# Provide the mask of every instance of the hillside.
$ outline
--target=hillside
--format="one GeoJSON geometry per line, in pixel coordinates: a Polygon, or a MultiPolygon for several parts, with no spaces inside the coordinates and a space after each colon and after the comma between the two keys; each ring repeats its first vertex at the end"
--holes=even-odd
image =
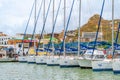
{"type": "MultiPolygon", "coordinates": [[[[81,34],[82,37],[82,32],[96,32],[98,27],[98,23],[100,16],[97,14],[94,15],[89,19],[87,23],[82,26],[80,30],[81,34]]],[[[112,20],[106,20],[103,18],[102,17],[100,29],[99,31],[102,31],[103,35],[103,40],[111,42],[111,41],[112,35],[111,37],[112,33],[112,23],[111,25],[112,20]]],[[[66,41],[70,41],[69,40],[73,41],[77,41],[78,31],[79,30],[74,30],[76,33],[76,35],[71,37],[70,36],[66,38],[66,41]]],[[[114,24],[115,28],[114,26],[115,33],[115,35],[118,27],[118,22],[120,22],[120,19],[116,19],[115,22],[115,26],[114,24]]],[[[63,32],[61,32],[59,38],[59,39],[62,38],[63,32]]]]}

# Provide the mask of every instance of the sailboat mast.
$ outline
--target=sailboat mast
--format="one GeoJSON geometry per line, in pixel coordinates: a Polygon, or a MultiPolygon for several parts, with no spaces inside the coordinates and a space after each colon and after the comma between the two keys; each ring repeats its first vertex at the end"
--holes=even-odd
{"type": "MultiPolygon", "coordinates": [[[[36,6],[37,0],[35,0],[35,5],[34,16],[34,24],[36,27],[36,6]]],[[[35,42],[35,34],[34,36],[34,49],[36,45],[35,42]]]]}
{"type": "MultiPolygon", "coordinates": [[[[66,22],[66,0],[64,0],[64,34],[65,36],[65,32],[66,22]]],[[[65,46],[65,40],[63,45],[64,53],[63,51],[64,58],[66,56],[65,53],[66,53],[65,46]]]]}
{"type": "Polygon", "coordinates": [[[78,57],[80,54],[80,32],[81,20],[81,0],[79,2],[79,22],[78,35],[78,57]]]}
{"type": "MultiPolygon", "coordinates": [[[[54,33],[52,33],[52,52],[54,56],[54,40],[53,42],[54,37],[54,33]]],[[[52,17],[52,23],[53,25],[51,26],[54,26],[54,11],[55,1],[53,0],[53,17],[52,15],[53,19],[52,17]]]]}
{"type": "MultiPolygon", "coordinates": [[[[43,9],[43,25],[45,21],[45,0],[44,0],[43,9]]],[[[44,32],[46,31],[43,31],[43,35],[42,36],[44,40],[44,36],[45,33],[44,32]]],[[[44,49],[44,41],[43,42],[43,51],[44,49]]]]}
{"type": "Polygon", "coordinates": [[[114,47],[114,0],[112,0],[112,53],[113,55],[114,47]]]}

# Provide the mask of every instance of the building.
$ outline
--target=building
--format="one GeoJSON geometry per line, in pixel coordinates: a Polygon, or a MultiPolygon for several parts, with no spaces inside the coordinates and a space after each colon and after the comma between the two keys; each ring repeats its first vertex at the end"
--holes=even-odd
{"type": "MultiPolygon", "coordinates": [[[[87,42],[94,41],[96,36],[96,32],[82,32],[82,38],[81,38],[83,42],[87,42]]],[[[102,33],[100,31],[98,34],[98,39],[97,37],[98,40],[102,39],[102,33]]]]}
{"type": "Polygon", "coordinates": [[[0,32],[0,45],[8,45],[8,40],[12,39],[12,37],[10,36],[8,36],[2,32],[0,32]]]}

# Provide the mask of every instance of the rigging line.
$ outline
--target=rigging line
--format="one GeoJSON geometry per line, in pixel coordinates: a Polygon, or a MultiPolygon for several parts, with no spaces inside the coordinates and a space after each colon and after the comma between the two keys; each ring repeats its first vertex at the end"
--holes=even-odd
{"type": "Polygon", "coordinates": [[[61,3],[62,0],[60,0],[59,4],[56,15],[55,20],[53,26],[52,33],[50,39],[50,41],[48,42],[50,42],[48,46],[48,50],[50,47],[50,45],[52,41],[54,31],[57,19],[58,15],[60,9],[61,3]]]}
{"type": "Polygon", "coordinates": [[[69,15],[69,16],[66,27],[64,36],[63,41],[63,43],[61,47],[61,50],[63,50],[63,46],[64,44],[67,31],[71,17],[72,12],[75,0],[73,0],[71,8],[69,15]]]}
{"type": "MultiPolygon", "coordinates": [[[[47,19],[50,8],[52,0],[50,0],[49,5],[47,10],[47,14],[46,14],[43,26],[42,31],[40,35],[39,42],[37,47],[37,51],[38,50],[42,37],[44,30],[47,19]]],[[[37,53],[36,52],[36,54],[37,54],[37,53]]]]}
{"type": "Polygon", "coordinates": [[[23,41],[26,35],[26,34],[28,27],[31,17],[33,11],[34,5],[36,3],[33,3],[29,16],[26,26],[25,31],[23,37],[21,46],[19,50],[19,53],[21,49],[24,42],[23,41]]]}
{"type": "Polygon", "coordinates": [[[36,18],[34,28],[32,36],[30,43],[30,47],[29,45],[28,51],[28,53],[31,46],[31,43],[33,39],[36,28],[37,23],[39,18],[40,12],[41,12],[42,4],[44,0],[42,0],[41,4],[40,5],[39,12],[38,10],[37,20],[36,18]]]}
{"type": "MultiPolygon", "coordinates": [[[[117,34],[115,42],[117,45],[118,39],[120,28],[120,22],[119,22],[117,34]]],[[[113,54],[113,59],[114,57],[115,49],[114,47],[113,54]]]]}
{"type": "Polygon", "coordinates": [[[100,18],[98,22],[98,28],[96,34],[94,45],[92,55],[92,58],[94,53],[95,48],[98,35],[99,30],[101,23],[102,16],[104,8],[105,0],[103,0],[102,8],[101,11],[100,18]]]}

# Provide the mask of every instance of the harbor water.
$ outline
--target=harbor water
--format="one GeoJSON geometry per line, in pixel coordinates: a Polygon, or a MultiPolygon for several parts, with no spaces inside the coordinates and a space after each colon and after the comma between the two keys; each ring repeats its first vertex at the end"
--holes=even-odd
{"type": "Polygon", "coordinates": [[[90,69],[80,69],[79,67],[77,68],[61,68],[58,66],[52,67],[45,65],[39,65],[33,64],[21,63],[18,62],[14,63],[0,63],[0,80],[120,80],[120,75],[114,75],[112,71],[108,72],[94,72],[90,69]]]}

